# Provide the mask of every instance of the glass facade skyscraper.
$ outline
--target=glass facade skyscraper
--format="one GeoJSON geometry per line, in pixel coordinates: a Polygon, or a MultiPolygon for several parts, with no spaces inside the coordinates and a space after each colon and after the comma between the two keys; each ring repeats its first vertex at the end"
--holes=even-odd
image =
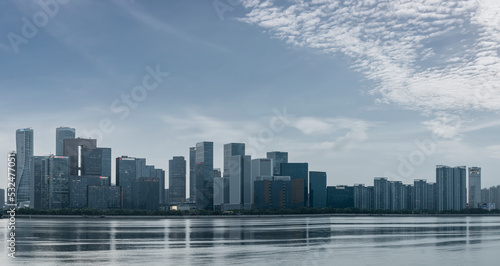
{"type": "Polygon", "coordinates": [[[186,199],[186,161],[184,157],[180,156],[174,156],[173,159],[169,160],[169,188],[170,198],[171,204],[180,203],[184,203],[186,199]]]}
{"type": "Polygon", "coordinates": [[[281,174],[281,163],[288,163],[288,152],[273,151],[271,152],[267,152],[267,158],[273,160],[273,167],[274,167],[273,171],[273,175],[279,176],[282,175],[283,177],[283,174],[281,174]]]}
{"type": "Polygon", "coordinates": [[[111,181],[111,148],[94,148],[96,149],[82,148],[81,151],[81,175],[91,175],[108,177],[108,180],[111,181]]]}
{"type": "Polygon", "coordinates": [[[18,203],[30,200],[30,177],[31,173],[30,168],[30,161],[34,154],[34,133],[33,129],[29,128],[19,129],[16,132],[16,150],[17,154],[16,171],[16,183],[17,193],[16,202],[18,203]]]}
{"type": "Polygon", "coordinates": [[[326,207],[327,201],[327,176],[326,172],[309,171],[310,189],[310,207],[321,208],[326,207]]]}
{"type": "Polygon", "coordinates": [[[124,156],[116,158],[116,186],[122,186],[123,200],[123,209],[131,209],[132,205],[132,180],[137,179],[136,164],[136,159],[127,156],[124,156]]]}
{"type": "Polygon", "coordinates": [[[75,137],[75,132],[76,132],[74,128],[66,127],[58,127],[60,128],[56,128],[56,156],[62,156],[64,155],[64,151],[63,140],[67,138],[74,139],[75,137]]]}
{"type": "Polygon", "coordinates": [[[190,201],[195,203],[196,199],[196,147],[190,147],[189,152],[189,189],[190,201]]]}
{"type": "Polygon", "coordinates": [[[281,176],[291,176],[291,207],[295,209],[304,207],[308,207],[308,182],[309,184],[308,175],[309,174],[308,167],[308,163],[280,163],[280,170],[281,176]]]}
{"type": "Polygon", "coordinates": [[[202,209],[213,210],[213,181],[214,177],[213,166],[213,142],[201,142],[196,144],[196,166],[195,170],[196,174],[196,206],[198,209],[202,209]]]}
{"type": "Polygon", "coordinates": [[[243,143],[227,143],[229,144],[224,144],[224,158],[223,165],[224,163],[223,173],[223,177],[228,177],[230,172],[231,165],[230,163],[230,159],[232,156],[239,155],[244,156],[245,154],[245,144],[243,143]]]}

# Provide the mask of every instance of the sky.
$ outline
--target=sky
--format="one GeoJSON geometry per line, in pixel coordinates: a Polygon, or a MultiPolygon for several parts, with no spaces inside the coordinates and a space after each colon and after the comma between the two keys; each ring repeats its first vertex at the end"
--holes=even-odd
{"type": "MultiPolygon", "coordinates": [[[[175,156],[189,157],[189,148],[202,141],[214,141],[214,167],[222,168],[223,143],[245,142],[251,158],[264,158],[267,151],[288,151],[290,162],[308,162],[310,171],[327,171],[329,185],[373,184],[373,178],[383,176],[406,183],[422,178],[434,183],[436,165],[482,167],[482,187],[500,185],[500,116],[500,2],[495,0],[461,0],[449,1],[427,0],[316,0],[310,1],[292,0],[270,1],[249,0],[135,1],[70,1],[66,0],[20,1],[0,1],[0,149],[6,158],[9,151],[15,150],[15,129],[32,127],[35,135],[35,155],[47,155],[55,152],[55,129],[60,126],[75,127],[78,136],[98,138],[98,146],[112,148],[112,158],[124,155],[146,158],[149,164],[168,171],[168,160],[175,156]]],[[[6,188],[6,175],[0,182],[0,188],[6,188]]],[[[7,173],[5,163],[0,165],[0,172],[7,173]]]]}

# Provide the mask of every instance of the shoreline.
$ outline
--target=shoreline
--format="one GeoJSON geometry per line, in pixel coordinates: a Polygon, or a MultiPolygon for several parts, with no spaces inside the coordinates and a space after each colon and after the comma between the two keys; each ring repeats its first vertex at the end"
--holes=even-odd
{"type": "MultiPolygon", "coordinates": [[[[499,217],[500,214],[294,214],[272,215],[196,215],[174,216],[166,216],[160,215],[156,216],[126,215],[97,215],[93,216],[87,215],[37,215],[22,214],[16,215],[16,219],[105,219],[109,220],[116,219],[175,219],[238,219],[265,218],[292,218],[315,217],[499,217]]],[[[7,219],[10,217],[4,214],[1,219],[7,219]]]]}

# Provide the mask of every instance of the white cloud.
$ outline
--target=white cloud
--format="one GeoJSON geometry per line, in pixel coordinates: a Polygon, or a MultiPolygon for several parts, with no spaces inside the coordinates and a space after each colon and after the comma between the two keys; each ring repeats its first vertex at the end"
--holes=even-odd
{"type": "Polygon", "coordinates": [[[416,0],[393,1],[389,0],[371,1],[366,0],[348,1],[302,1],[290,1],[288,5],[270,1],[243,1],[249,11],[242,21],[262,27],[291,45],[314,48],[328,54],[344,54],[354,59],[352,67],[366,75],[375,84],[370,92],[379,96],[379,102],[395,103],[408,109],[432,113],[438,111],[463,110],[500,110],[500,58],[498,54],[500,47],[500,2],[493,0],[485,1],[463,0],[452,1],[416,0]]]}

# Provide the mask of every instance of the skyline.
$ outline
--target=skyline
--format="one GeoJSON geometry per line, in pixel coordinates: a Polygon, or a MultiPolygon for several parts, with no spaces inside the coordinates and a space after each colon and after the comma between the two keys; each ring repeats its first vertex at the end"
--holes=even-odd
{"type": "MultiPolygon", "coordinates": [[[[55,127],[69,126],[77,129],[76,135],[84,138],[83,132],[99,129],[101,121],[111,121],[112,132],[104,134],[97,146],[113,148],[113,159],[122,155],[146,158],[153,165],[168,171],[168,160],[175,156],[189,157],[189,147],[200,141],[214,141],[214,167],[223,169],[223,143],[259,141],[259,132],[273,132],[273,139],[254,145],[252,158],[264,158],[267,151],[288,151],[292,162],[310,162],[309,169],[328,172],[328,184],[371,183],[375,175],[410,183],[415,179],[435,180],[435,165],[455,165],[478,166],[482,168],[482,188],[497,185],[500,155],[498,82],[500,60],[497,52],[500,33],[497,13],[500,5],[494,1],[461,1],[437,4],[381,1],[375,6],[364,0],[360,5],[328,5],[329,1],[297,2],[271,2],[267,5],[252,5],[260,1],[245,1],[220,15],[211,0],[189,4],[180,2],[71,2],[59,5],[59,10],[28,42],[20,45],[16,54],[7,36],[10,32],[22,35],[23,17],[30,19],[43,8],[33,2],[5,1],[0,4],[0,56],[4,63],[0,67],[0,87],[8,96],[1,98],[0,150],[6,154],[15,148],[15,130],[31,126],[35,131],[35,155],[55,153],[55,127]],[[401,160],[423,151],[416,143],[431,139],[434,132],[438,137],[430,144],[435,146],[413,170],[400,174],[401,160]],[[131,94],[147,75],[151,76],[149,84],[157,82],[158,86],[127,106],[122,96],[131,94]],[[270,123],[276,116],[275,111],[288,114],[283,130],[272,130],[270,123]],[[158,69],[170,75],[155,77],[152,73],[158,69]],[[389,21],[395,19],[384,28],[380,21],[389,21]]],[[[6,165],[1,163],[0,171],[7,173],[6,165]]],[[[6,188],[6,180],[2,179],[0,187],[6,188]]]]}

